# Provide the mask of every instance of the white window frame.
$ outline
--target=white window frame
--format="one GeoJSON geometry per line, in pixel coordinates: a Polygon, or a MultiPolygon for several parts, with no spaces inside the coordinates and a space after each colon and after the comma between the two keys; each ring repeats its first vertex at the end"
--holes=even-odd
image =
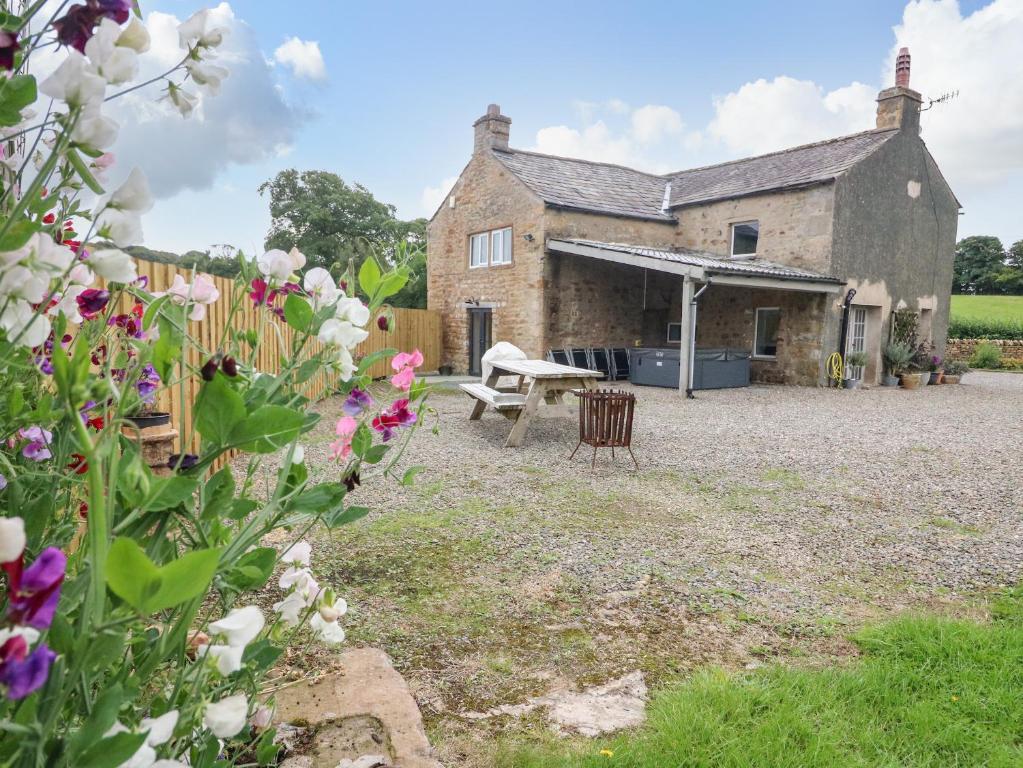
{"type": "Polygon", "coordinates": [[[489,256],[490,232],[481,232],[470,235],[469,240],[469,265],[470,269],[486,268],[489,264],[489,256]],[[476,252],[475,243],[480,243],[479,253],[484,257],[478,264],[474,257],[476,252]]]}
{"type": "Polygon", "coordinates": [[[667,325],[667,334],[666,339],[667,343],[677,343],[681,344],[681,322],[669,322],[667,325]],[[677,338],[672,337],[672,329],[677,329],[677,338]]]}
{"type": "MultiPolygon", "coordinates": [[[[850,305],[850,319],[848,331],[846,356],[852,352],[866,352],[867,337],[869,326],[869,314],[866,306],[850,305]]],[[[850,378],[863,379],[865,372],[864,367],[847,366],[850,378]]]]}
{"type": "Polygon", "coordinates": [[[502,266],[512,264],[512,227],[505,227],[490,231],[491,244],[490,251],[490,262],[491,266],[502,266]],[[501,253],[501,260],[495,259],[498,249],[501,253]],[[500,242],[500,249],[494,246],[500,242]],[[506,245],[508,253],[505,253],[506,245]]]}
{"type": "MultiPolygon", "coordinates": [[[[779,319],[779,331],[780,325],[781,307],[757,307],[755,311],[754,326],[754,335],[752,351],[752,358],[758,360],[777,360],[777,354],[773,355],[765,355],[757,354],[758,345],[759,317],[761,312],[768,312],[773,311],[778,313],[779,319]]],[[[775,346],[777,347],[777,338],[775,346]]]]}
{"type": "Polygon", "coordinates": [[[759,239],[760,223],[757,218],[752,220],[748,220],[733,222],[730,225],[730,257],[734,259],[748,259],[755,258],[759,249],[759,239]],[[757,224],[757,245],[753,253],[743,254],[736,254],[734,250],[735,248],[735,231],[737,226],[749,224],[757,224]]]}

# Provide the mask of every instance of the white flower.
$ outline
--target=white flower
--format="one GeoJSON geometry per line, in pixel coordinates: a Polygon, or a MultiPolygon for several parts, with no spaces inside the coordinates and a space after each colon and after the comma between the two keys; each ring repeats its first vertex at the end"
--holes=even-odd
{"type": "Polygon", "coordinates": [[[152,764],[151,768],[188,768],[188,764],[176,760],[168,759],[161,759],[152,764]]]}
{"type": "Polygon", "coordinates": [[[15,299],[8,301],[0,316],[0,327],[7,332],[7,338],[12,341],[20,336],[18,343],[23,346],[33,348],[42,345],[48,337],[50,332],[50,321],[43,315],[37,313],[27,301],[15,299]]]}
{"type": "Polygon", "coordinates": [[[57,304],[50,308],[46,314],[55,317],[63,313],[69,322],[76,324],[82,323],[83,321],[77,301],[78,296],[87,289],[84,285],[70,284],[61,296],[57,304]]]}
{"type": "Polygon", "coordinates": [[[204,9],[195,13],[178,27],[180,47],[188,49],[194,41],[198,47],[218,47],[222,42],[225,30],[221,28],[212,28],[208,27],[209,19],[209,9],[204,9]]]}
{"type": "Polygon", "coordinates": [[[312,299],[313,308],[317,310],[335,303],[343,294],[328,271],[320,267],[315,267],[307,271],[303,279],[303,287],[312,299]]]}
{"type": "Polygon", "coordinates": [[[248,703],[245,694],[237,694],[223,699],[218,702],[207,704],[203,718],[203,724],[208,729],[218,738],[229,738],[240,732],[246,725],[248,703]]]}
{"type": "Polygon", "coordinates": [[[107,84],[104,78],[90,71],[87,60],[79,52],[71,50],[66,60],[47,78],[38,87],[39,92],[54,99],[66,102],[69,106],[76,107],[99,103],[103,98],[107,84]]]}
{"type": "Polygon", "coordinates": [[[68,282],[84,286],[90,286],[94,282],[95,277],[92,271],[86,264],[79,262],[74,265],[68,274],[68,282]]]}
{"type": "Polygon", "coordinates": [[[257,266],[262,274],[267,277],[273,286],[288,281],[292,274],[303,267],[306,261],[304,256],[294,247],[287,253],[279,249],[272,249],[257,257],[257,266]]]}
{"type": "MultiPolygon", "coordinates": [[[[297,563],[308,568],[311,560],[311,545],[305,540],[297,542],[287,549],[281,556],[281,562],[290,563],[297,563]]],[[[296,446],[296,451],[300,446],[296,446]]]]}
{"type": "Polygon", "coordinates": [[[16,265],[4,271],[0,278],[0,296],[15,298],[21,298],[33,304],[38,304],[46,296],[49,283],[49,279],[38,272],[34,272],[25,266],[16,265]]]}
{"type": "Polygon", "coordinates": [[[317,337],[320,342],[326,345],[350,349],[368,337],[368,332],[346,320],[339,320],[331,318],[325,321],[321,326],[317,337]]]}
{"type": "Polygon", "coordinates": [[[168,97],[173,104],[179,111],[183,117],[189,117],[194,110],[198,103],[198,98],[173,83],[168,86],[168,97]]]}
{"type": "Polygon", "coordinates": [[[33,645],[38,639],[40,635],[39,631],[31,627],[25,626],[15,626],[10,629],[0,629],[0,648],[12,637],[22,637],[29,646],[33,645]]]}
{"type": "Polygon", "coordinates": [[[344,347],[339,347],[336,352],[336,359],[329,363],[330,367],[336,372],[342,381],[349,381],[358,369],[349,350],[344,347]]]}
{"type": "Polygon", "coordinates": [[[100,235],[112,241],[121,248],[141,243],[144,238],[140,216],[136,213],[108,208],[102,211],[97,220],[97,229],[100,235]]]}
{"type": "Polygon", "coordinates": [[[230,646],[243,648],[260,634],[265,624],[265,619],[259,608],[253,605],[231,610],[224,618],[210,624],[208,628],[211,635],[223,635],[230,646]]]}
{"type": "Polygon", "coordinates": [[[325,622],[333,622],[347,613],[348,606],[346,601],[342,598],[334,598],[332,602],[323,601],[318,608],[318,614],[325,622]]]}
{"type": "Polygon", "coordinates": [[[312,606],[320,592],[319,584],[308,569],[291,567],[282,574],[279,580],[279,586],[283,589],[294,589],[293,593],[301,597],[307,607],[312,606]]]}
{"type": "Polygon", "coordinates": [[[151,746],[158,746],[170,740],[179,718],[179,713],[176,709],[168,712],[156,718],[146,718],[142,720],[139,729],[141,731],[148,731],[145,742],[151,746]]]}
{"type": "Polygon", "coordinates": [[[95,150],[105,149],[113,144],[118,136],[119,126],[117,122],[102,115],[97,105],[85,110],[72,130],[71,137],[76,144],[95,150]]]}
{"type": "Polygon", "coordinates": [[[124,183],[111,195],[106,202],[107,208],[133,212],[141,214],[150,210],[154,203],[148,182],[141,170],[136,167],[132,169],[124,183]]]}
{"type": "Polygon", "coordinates": [[[50,235],[45,233],[37,233],[29,243],[34,253],[34,261],[55,276],[61,275],[71,266],[75,259],[74,253],[66,246],[56,243],[50,235]]]}
{"type": "Polygon", "coordinates": [[[190,60],[185,66],[194,81],[201,86],[206,86],[212,95],[218,94],[222,80],[228,76],[229,72],[226,68],[220,66],[199,61],[190,60]]]}
{"type": "Polygon", "coordinates": [[[100,276],[111,282],[128,284],[138,279],[137,269],[134,259],[128,254],[116,249],[103,249],[91,253],[88,259],[89,266],[100,276]]]}
{"type": "Polygon", "coordinates": [[[294,627],[299,623],[303,611],[308,607],[302,597],[295,592],[291,592],[283,600],[278,602],[273,605],[273,610],[280,615],[282,621],[289,626],[294,627]]]}
{"type": "Polygon", "coordinates": [[[137,52],[131,48],[119,46],[117,43],[122,33],[120,26],[111,19],[103,18],[93,35],[85,45],[85,52],[92,64],[93,70],[111,84],[121,84],[134,79],[138,70],[137,52]]]}
{"type": "Polygon", "coordinates": [[[132,49],[138,53],[143,53],[149,50],[150,46],[150,36],[145,26],[138,18],[133,16],[128,24],[122,31],[116,41],[116,45],[132,49]]]}
{"type": "Polygon", "coordinates": [[[19,517],[0,517],[0,563],[7,563],[18,559],[24,550],[27,542],[23,519],[19,517]]]}
{"type": "Polygon", "coordinates": [[[358,298],[344,297],[338,302],[335,316],[338,320],[350,322],[352,324],[360,327],[365,326],[369,320],[370,316],[369,308],[365,305],[358,298]]]}
{"type": "Polygon", "coordinates": [[[292,464],[302,464],[304,461],[304,447],[300,444],[296,444],[296,445],[292,453],[292,464]]]}
{"type": "Polygon", "coordinates": [[[325,621],[319,613],[315,613],[310,620],[310,625],[319,638],[325,642],[336,644],[344,641],[345,637],[345,632],[336,621],[325,621]]]}
{"type": "Polygon", "coordinates": [[[197,653],[200,657],[209,656],[214,659],[216,668],[222,676],[228,676],[242,668],[242,658],[245,648],[244,646],[218,645],[204,645],[197,647],[197,653]]]}
{"type": "MultiPolygon", "coordinates": [[[[205,318],[206,306],[214,303],[219,299],[220,293],[213,280],[208,275],[198,274],[195,280],[191,285],[184,281],[180,274],[176,274],[171,286],[165,293],[171,296],[174,303],[184,307],[191,301],[193,305],[188,319],[199,322],[205,318]]],[[[165,295],[156,292],[155,296],[165,295]]]]}

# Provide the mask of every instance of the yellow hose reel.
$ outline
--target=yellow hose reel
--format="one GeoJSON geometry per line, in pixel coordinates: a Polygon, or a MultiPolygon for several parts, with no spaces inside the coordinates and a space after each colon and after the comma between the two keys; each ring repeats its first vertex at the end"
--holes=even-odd
{"type": "Polygon", "coordinates": [[[844,370],[844,363],[842,355],[838,352],[834,352],[828,358],[826,364],[827,373],[829,378],[835,381],[836,386],[841,387],[844,370]]]}

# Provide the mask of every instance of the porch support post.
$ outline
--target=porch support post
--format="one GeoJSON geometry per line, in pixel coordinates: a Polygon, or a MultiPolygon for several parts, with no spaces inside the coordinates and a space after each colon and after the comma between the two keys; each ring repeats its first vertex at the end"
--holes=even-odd
{"type": "Polygon", "coordinates": [[[680,325],[680,367],[679,388],[681,393],[685,394],[689,387],[691,366],[692,362],[691,357],[693,328],[692,319],[693,279],[687,275],[683,276],[680,325]]]}

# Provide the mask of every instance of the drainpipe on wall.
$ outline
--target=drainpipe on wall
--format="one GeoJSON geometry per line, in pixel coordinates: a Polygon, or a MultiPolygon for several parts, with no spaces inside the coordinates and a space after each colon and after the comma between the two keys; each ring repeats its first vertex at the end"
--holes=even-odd
{"type": "Polygon", "coordinates": [[[838,352],[842,357],[844,365],[845,352],[847,339],[849,311],[852,302],[857,292],[855,289],[849,289],[844,299],[838,352]]]}
{"type": "Polygon", "coordinates": [[[690,341],[688,353],[689,364],[688,369],[688,385],[686,389],[686,395],[687,399],[694,399],[693,389],[695,354],[695,344],[697,321],[697,315],[698,299],[710,284],[709,279],[693,296],[690,303],[691,322],[690,323],[690,341]]]}

